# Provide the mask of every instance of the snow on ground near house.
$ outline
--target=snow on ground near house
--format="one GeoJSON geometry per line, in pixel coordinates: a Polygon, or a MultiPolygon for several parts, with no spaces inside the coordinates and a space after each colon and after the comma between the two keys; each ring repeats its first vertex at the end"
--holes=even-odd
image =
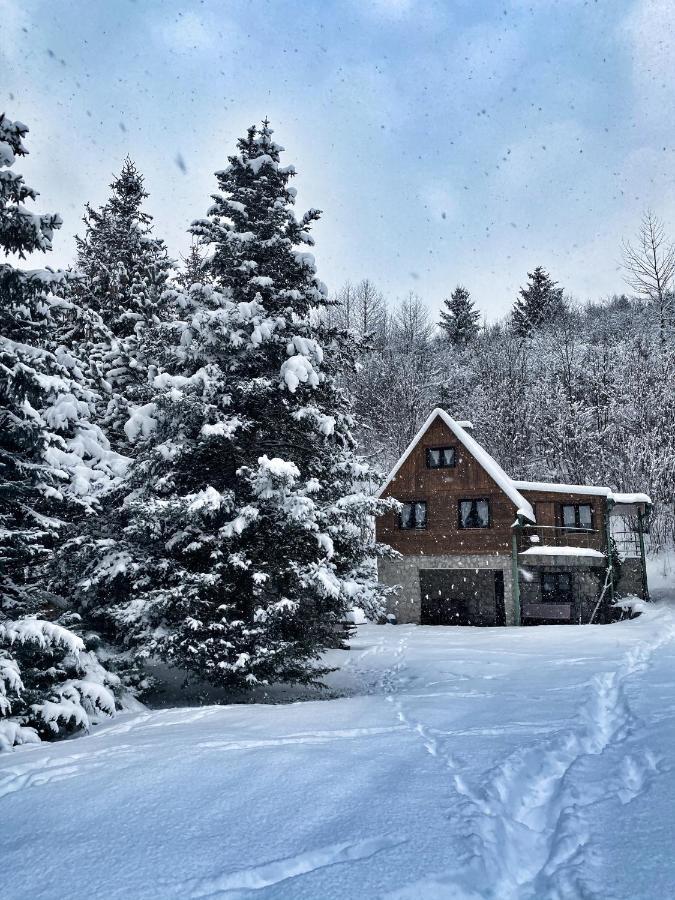
{"type": "Polygon", "coordinates": [[[494,629],[361,626],[349,652],[336,652],[331,659],[342,668],[328,679],[341,698],[280,705],[231,705],[128,713],[83,738],[52,745],[29,746],[0,756],[0,851],[3,900],[50,898],[312,898],[575,898],[670,898],[675,896],[675,768],[675,608],[659,603],[638,619],[614,625],[494,629]]]}

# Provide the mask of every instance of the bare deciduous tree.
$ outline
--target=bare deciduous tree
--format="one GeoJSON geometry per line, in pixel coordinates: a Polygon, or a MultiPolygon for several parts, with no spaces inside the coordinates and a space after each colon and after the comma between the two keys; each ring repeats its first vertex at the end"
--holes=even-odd
{"type": "Polygon", "coordinates": [[[663,222],[649,210],[643,216],[636,244],[627,241],[623,241],[623,263],[626,283],[634,290],[636,294],[654,305],[658,311],[661,343],[665,344],[668,315],[673,310],[675,299],[671,286],[675,275],[675,245],[667,240],[663,222]]]}
{"type": "Polygon", "coordinates": [[[393,324],[394,342],[398,349],[406,351],[419,351],[427,347],[433,335],[434,326],[430,318],[428,309],[420,297],[411,291],[400,303],[396,311],[393,324]]]}
{"type": "Polygon", "coordinates": [[[388,313],[384,297],[371,280],[365,278],[355,285],[347,281],[332,298],[332,303],[329,307],[328,320],[329,324],[342,328],[352,329],[372,346],[379,348],[385,345],[388,323],[388,313]]]}

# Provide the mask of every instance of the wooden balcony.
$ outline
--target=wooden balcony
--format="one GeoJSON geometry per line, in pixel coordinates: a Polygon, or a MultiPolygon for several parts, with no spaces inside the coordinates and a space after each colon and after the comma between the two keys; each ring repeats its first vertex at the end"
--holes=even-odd
{"type": "Polygon", "coordinates": [[[518,533],[518,550],[519,560],[524,564],[569,564],[596,567],[606,565],[605,546],[605,537],[603,532],[597,530],[556,526],[524,526],[518,533]]]}

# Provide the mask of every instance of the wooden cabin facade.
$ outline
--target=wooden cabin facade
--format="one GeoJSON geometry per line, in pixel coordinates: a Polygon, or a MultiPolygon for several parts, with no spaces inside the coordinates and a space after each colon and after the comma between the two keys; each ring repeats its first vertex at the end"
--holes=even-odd
{"type": "Polygon", "coordinates": [[[650,508],[649,498],[642,494],[614,494],[608,488],[513,481],[470,435],[470,423],[455,422],[443,409],[433,411],[391,473],[378,496],[396,498],[402,505],[376,520],[377,539],[397,550],[401,557],[378,560],[379,579],[393,589],[387,610],[401,623],[491,625],[607,621],[613,597],[624,594],[648,595],[644,559],[643,524],[650,508]],[[612,519],[617,517],[636,523],[621,562],[616,552],[607,553],[612,539],[612,519]]]}

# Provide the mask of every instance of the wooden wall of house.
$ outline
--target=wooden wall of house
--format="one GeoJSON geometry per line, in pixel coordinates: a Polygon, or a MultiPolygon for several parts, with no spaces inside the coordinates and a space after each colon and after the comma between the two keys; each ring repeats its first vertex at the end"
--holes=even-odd
{"type": "MultiPolygon", "coordinates": [[[[427,501],[427,527],[423,529],[400,529],[398,513],[390,512],[378,519],[376,525],[377,538],[405,555],[472,554],[503,554],[511,552],[512,526],[516,516],[516,508],[499,486],[458,440],[442,420],[436,418],[383,493],[383,497],[394,497],[401,501],[427,501]],[[458,504],[461,499],[486,498],[490,503],[491,525],[484,529],[460,529],[458,523],[458,504]],[[426,449],[447,446],[455,448],[455,467],[429,470],[426,465],[426,449]]],[[[602,496],[570,495],[553,492],[522,491],[523,496],[533,503],[538,525],[561,526],[561,503],[591,503],[593,510],[593,527],[598,534],[591,536],[584,534],[580,545],[604,549],[604,524],[605,500],[602,496]]],[[[564,543],[574,544],[572,537],[564,543]]]]}
{"type": "MultiPolygon", "coordinates": [[[[571,546],[575,546],[575,535],[578,535],[578,545],[603,551],[605,547],[605,527],[606,499],[603,495],[572,494],[548,491],[533,491],[521,490],[522,495],[531,503],[534,508],[537,526],[545,526],[541,532],[542,538],[542,543],[546,543],[547,529],[550,525],[560,529],[563,525],[562,510],[562,504],[590,504],[592,508],[592,528],[594,533],[569,531],[565,534],[562,542],[571,546]]],[[[561,533],[557,532],[557,542],[561,543],[561,533]]]]}
{"type": "Polygon", "coordinates": [[[511,552],[511,526],[515,519],[516,510],[513,504],[488,474],[456,438],[444,422],[436,418],[382,495],[403,501],[427,501],[427,528],[418,530],[402,530],[399,526],[398,513],[390,512],[377,520],[377,538],[404,554],[501,554],[511,552]],[[458,500],[487,498],[490,502],[491,525],[484,529],[460,529],[458,525],[458,500]],[[453,447],[455,451],[455,467],[429,470],[426,465],[426,448],[453,447]]]}

